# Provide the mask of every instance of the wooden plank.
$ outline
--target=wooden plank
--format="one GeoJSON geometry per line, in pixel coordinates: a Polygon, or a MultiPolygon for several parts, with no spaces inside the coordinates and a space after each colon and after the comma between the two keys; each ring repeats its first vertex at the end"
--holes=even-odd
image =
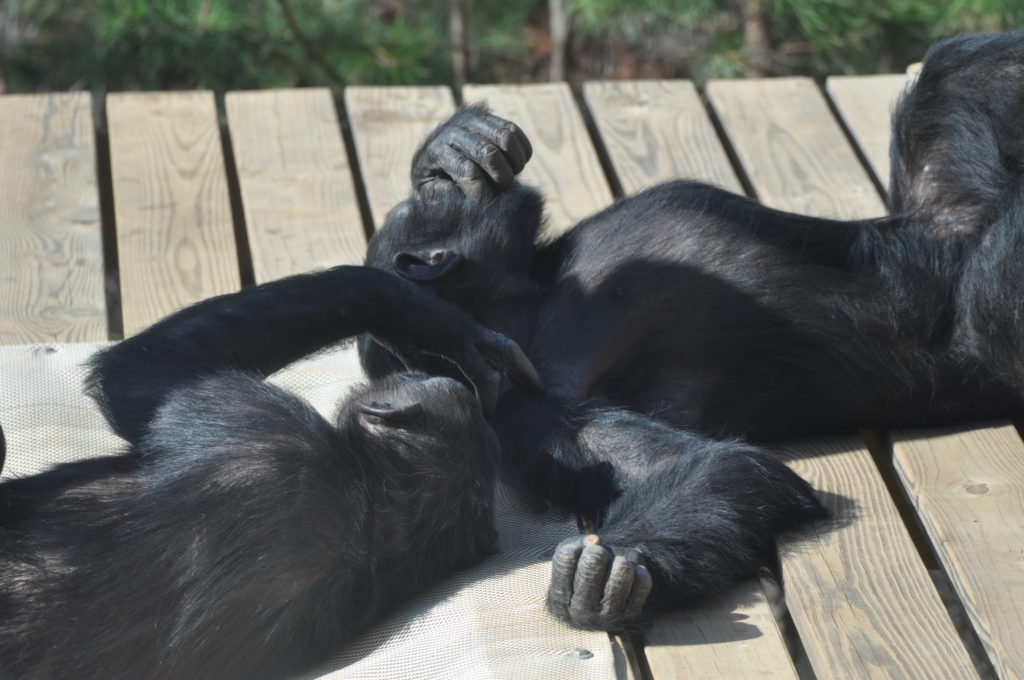
{"type": "MultiPolygon", "coordinates": [[[[507,561],[495,579],[490,562],[455,578],[478,584],[487,581],[487,589],[474,586],[459,588],[457,595],[447,594],[439,605],[442,614],[436,617],[416,602],[398,610],[382,627],[390,631],[382,637],[371,632],[369,647],[357,640],[348,648],[341,662],[351,664],[329,677],[389,676],[380,669],[395,668],[394,653],[400,650],[402,663],[415,656],[421,677],[479,677],[481,662],[489,669],[484,676],[537,678],[544,677],[610,678],[615,661],[607,634],[574,629],[550,616],[543,607],[551,567],[540,555],[576,529],[552,515],[539,519],[536,513],[522,514],[516,507],[522,501],[509,502],[510,493],[499,485],[496,513],[502,552],[496,559],[507,561]],[[421,640],[430,640],[438,625],[448,625],[459,620],[466,627],[460,643],[439,656],[425,649],[421,640]],[[444,608],[462,601],[457,617],[442,612],[444,608]],[[452,662],[452,654],[471,659],[476,665],[452,662]],[[550,526],[560,525],[561,534],[547,533],[550,526]]],[[[440,88],[359,88],[347,88],[345,99],[367,194],[379,200],[403,200],[408,197],[410,158],[425,136],[454,110],[447,90],[440,88]]],[[[378,223],[393,205],[381,203],[373,209],[378,223]]]]}
{"type": "Polygon", "coordinates": [[[796,472],[812,483],[837,522],[820,528],[803,540],[790,545],[782,557],[787,604],[815,674],[819,677],[915,677],[974,678],[978,677],[869,453],[858,437],[808,440],[778,447],[796,472]]]}
{"type": "Polygon", "coordinates": [[[798,676],[782,640],[760,584],[756,581],[751,581],[700,607],[681,611],[660,617],[656,625],[647,633],[645,653],[654,678],[674,679],[681,678],[791,678],[795,680],[798,676]]]}
{"type": "Polygon", "coordinates": [[[693,178],[720,186],[736,193],[742,193],[742,188],[692,82],[683,80],[587,82],[584,86],[584,98],[592,114],[603,145],[613,162],[614,168],[625,193],[631,194],[658,183],[681,178],[693,178]]]}
{"type": "Polygon", "coordinates": [[[352,178],[331,93],[325,88],[228,93],[225,102],[256,282],[263,282],[296,273],[341,264],[362,264],[365,255],[366,239],[352,178]]]}
{"type": "Polygon", "coordinates": [[[1024,571],[1021,567],[1024,551],[1024,444],[1014,426],[999,424],[980,429],[909,431],[895,434],[893,445],[896,469],[984,647],[1000,678],[1024,678],[1024,647],[1019,643],[1024,633],[1024,571]]]}
{"type": "Polygon", "coordinates": [[[613,197],[582,119],[566,82],[523,85],[467,85],[463,92],[465,102],[484,100],[496,114],[513,121],[523,129],[533,145],[534,156],[521,177],[523,182],[538,187],[545,195],[548,220],[544,233],[549,237],[558,235],[598,209],[611,203],[613,197]]]}
{"type": "Polygon", "coordinates": [[[801,213],[844,218],[876,216],[884,214],[884,206],[814,82],[808,78],[777,78],[710,82],[707,93],[760,200],[769,206],[801,213]]]}
{"type": "Polygon", "coordinates": [[[96,159],[90,94],[80,93],[33,95],[9,95],[0,97],[0,342],[8,344],[37,341],[79,341],[106,340],[107,334],[102,242],[96,173],[96,159]]]}
{"type": "Polygon", "coordinates": [[[210,91],[167,93],[123,93],[107,95],[107,107],[125,335],[132,334],[178,308],[207,297],[236,290],[240,283],[229,198],[214,98],[210,91]]]}
{"type": "Polygon", "coordinates": [[[344,100],[374,225],[379,228],[388,212],[396,204],[408,198],[410,193],[409,169],[413,154],[430,132],[454,112],[455,106],[451,91],[446,87],[387,87],[351,86],[345,89],[344,100]]]}
{"type": "MultiPolygon", "coordinates": [[[[977,677],[874,463],[861,441],[852,438],[810,441],[787,447],[793,468],[815,486],[840,520],[839,526],[819,533],[815,540],[799,544],[782,559],[789,607],[815,673],[820,677],[977,677]]],[[[822,215],[857,217],[882,214],[882,203],[813,82],[804,78],[710,83],[707,93],[757,193],[774,207],[822,215]]]]}
{"type": "Polygon", "coordinates": [[[826,82],[826,89],[856,143],[866,157],[875,176],[882,186],[888,186],[890,173],[889,142],[891,136],[890,119],[896,103],[907,83],[907,76],[903,74],[883,74],[866,76],[830,76],[826,82]]]}
{"type": "MultiPolygon", "coordinates": [[[[1010,593],[1020,588],[1018,557],[1009,546],[1022,545],[1019,522],[1006,522],[1006,518],[1021,518],[1021,499],[1024,494],[1024,480],[1020,473],[1024,447],[1012,426],[1004,421],[976,431],[964,429],[917,431],[900,431],[893,433],[894,464],[909,497],[913,499],[927,533],[977,633],[1001,677],[1024,677],[1024,657],[1015,643],[1024,631],[1021,613],[1010,593]],[[999,493],[978,493],[988,484],[972,485],[971,478],[985,479],[986,473],[995,480],[999,493]]],[[[905,75],[829,78],[829,91],[847,124],[861,144],[875,171],[888,173],[888,155],[879,152],[888,145],[890,126],[882,124],[906,83],[905,75]],[[878,170],[883,160],[885,171],[878,170]]]]}
{"type": "MultiPolygon", "coordinates": [[[[649,81],[641,82],[588,83],[585,88],[585,98],[615,172],[627,194],[668,179],[684,176],[715,183],[737,192],[743,191],[692,83],[681,81],[649,81]]],[[[698,609],[680,612],[659,618],[645,636],[647,661],[655,678],[754,677],[795,678],[795,670],[770,609],[758,584],[752,582],[698,609]]]]}

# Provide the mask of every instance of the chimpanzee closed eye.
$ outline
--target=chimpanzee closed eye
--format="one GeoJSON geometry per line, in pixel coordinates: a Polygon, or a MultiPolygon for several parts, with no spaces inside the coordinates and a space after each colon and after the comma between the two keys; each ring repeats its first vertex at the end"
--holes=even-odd
{"type": "MultiPolygon", "coordinates": [[[[582,534],[557,549],[548,601],[552,612],[580,627],[627,631],[642,622],[645,612],[696,601],[753,575],[775,560],[776,537],[825,514],[810,487],[770,454],[737,440],[760,441],[843,428],[907,426],[998,414],[1021,408],[1024,391],[1024,277],[1024,165],[1011,160],[1022,157],[1020,103],[1024,95],[1024,31],[998,35],[963,36],[932,48],[915,86],[904,95],[893,119],[893,215],[873,220],[838,221],[780,212],[699,182],[673,181],[619,201],[549,243],[538,240],[543,204],[537,191],[509,179],[530,157],[521,131],[477,105],[464,107],[430,136],[412,161],[413,196],[396,209],[370,243],[366,264],[398,275],[520,344],[547,387],[543,396],[506,388],[497,405],[494,424],[502,449],[500,468],[505,481],[578,515],[582,534]]],[[[395,366],[378,344],[365,339],[359,348],[369,374],[383,376],[395,366]]]]}

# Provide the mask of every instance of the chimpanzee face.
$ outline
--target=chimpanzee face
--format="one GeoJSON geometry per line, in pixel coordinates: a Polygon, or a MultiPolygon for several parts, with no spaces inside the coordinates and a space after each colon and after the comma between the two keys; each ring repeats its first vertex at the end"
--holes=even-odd
{"type": "Polygon", "coordinates": [[[366,264],[390,272],[434,290],[441,297],[455,301],[471,299],[496,281],[507,281],[529,271],[535,249],[534,243],[540,223],[541,205],[539,196],[530,189],[521,188],[488,199],[469,200],[457,193],[446,194],[433,201],[412,200],[399,204],[389,214],[382,229],[370,241],[366,264]]]}

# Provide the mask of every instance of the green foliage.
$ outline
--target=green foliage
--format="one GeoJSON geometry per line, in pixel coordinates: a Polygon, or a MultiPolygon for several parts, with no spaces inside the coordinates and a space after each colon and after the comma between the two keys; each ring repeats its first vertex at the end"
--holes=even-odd
{"type": "MultiPolygon", "coordinates": [[[[0,78],[7,90],[212,88],[216,90],[321,84],[339,87],[348,83],[451,83],[449,3],[436,0],[0,0],[0,78]]],[[[600,0],[562,0],[571,19],[570,64],[573,78],[626,76],[729,77],[752,73],[745,37],[751,16],[759,18],[768,42],[768,68],[773,74],[895,71],[920,58],[930,43],[958,32],[1024,27],[1024,3],[1020,0],[600,0]]],[[[547,0],[465,0],[471,79],[478,81],[515,81],[545,78],[549,51],[547,0]]]]}
{"type": "Polygon", "coordinates": [[[436,3],[416,3],[415,11],[396,12],[393,16],[373,4],[356,0],[285,0],[295,21],[293,31],[276,0],[173,0],[158,2],[140,0],[10,0],[7,21],[15,23],[20,39],[6,45],[3,77],[10,89],[56,89],[86,87],[167,89],[205,87],[220,89],[312,84],[445,82],[448,78],[445,10],[436,3]]]}
{"type": "Polygon", "coordinates": [[[824,73],[841,71],[854,72],[901,69],[908,63],[920,60],[927,46],[942,38],[958,33],[988,30],[1002,30],[1024,24],[1024,5],[1017,0],[957,0],[945,3],[921,0],[890,0],[884,4],[867,0],[773,0],[771,7],[776,33],[791,41],[807,41],[807,62],[814,71],[824,73]]]}

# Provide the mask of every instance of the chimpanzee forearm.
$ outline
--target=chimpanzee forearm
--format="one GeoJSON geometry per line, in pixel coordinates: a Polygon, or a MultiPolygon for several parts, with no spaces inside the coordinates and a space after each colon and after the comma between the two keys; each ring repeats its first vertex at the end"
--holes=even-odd
{"type": "Polygon", "coordinates": [[[409,308],[408,301],[421,295],[414,287],[386,273],[360,267],[345,266],[315,273],[290,277],[199,302],[166,317],[145,330],[99,353],[92,363],[89,391],[102,405],[116,432],[134,442],[143,426],[170,390],[230,367],[265,376],[302,357],[341,340],[366,331],[374,332],[409,308]]]}
{"type": "Polygon", "coordinates": [[[310,353],[354,335],[369,333],[408,364],[418,364],[420,353],[441,356],[457,364],[489,408],[489,388],[496,390],[500,377],[488,362],[517,380],[540,384],[530,365],[514,343],[477,325],[455,308],[394,275],[367,267],[343,266],[320,272],[290,277],[201,302],[174,313],[144,331],[99,353],[93,361],[87,391],[99,402],[115,432],[135,443],[154,412],[170,391],[228,368],[265,376],[310,353]]]}

